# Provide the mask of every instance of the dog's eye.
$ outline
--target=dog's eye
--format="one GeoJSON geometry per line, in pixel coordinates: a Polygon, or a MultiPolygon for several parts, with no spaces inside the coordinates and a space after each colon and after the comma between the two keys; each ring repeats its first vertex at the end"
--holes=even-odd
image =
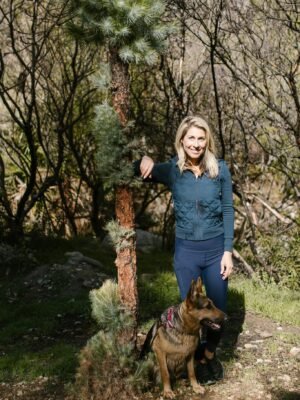
{"type": "Polygon", "coordinates": [[[209,309],[213,308],[212,307],[211,303],[208,303],[205,307],[205,308],[209,309]]]}

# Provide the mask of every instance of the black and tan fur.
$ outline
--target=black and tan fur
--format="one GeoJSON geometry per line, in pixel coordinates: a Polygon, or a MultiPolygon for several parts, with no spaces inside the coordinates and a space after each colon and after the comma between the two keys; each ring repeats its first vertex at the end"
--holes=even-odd
{"type": "Polygon", "coordinates": [[[189,292],[186,298],[178,307],[174,313],[171,324],[166,323],[163,318],[155,322],[148,333],[141,352],[141,358],[151,348],[154,352],[158,361],[163,387],[163,395],[167,398],[173,398],[174,394],[171,388],[170,374],[178,377],[178,373],[184,370],[186,366],[191,385],[196,393],[204,393],[204,389],[197,381],[194,368],[194,355],[199,342],[200,330],[203,325],[207,325],[214,329],[220,329],[220,323],[224,320],[225,314],[214,306],[213,302],[204,295],[202,291],[202,283],[200,277],[196,282],[192,282],[189,292]]]}

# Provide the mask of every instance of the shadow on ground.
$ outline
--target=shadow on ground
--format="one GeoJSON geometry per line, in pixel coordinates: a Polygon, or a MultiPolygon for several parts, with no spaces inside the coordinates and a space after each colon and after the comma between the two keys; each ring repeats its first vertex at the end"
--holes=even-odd
{"type": "Polygon", "coordinates": [[[272,399],[277,400],[300,400],[300,393],[298,392],[291,392],[283,390],[278,390],[280,391],[273,392],[272,395],[272,399]]]}
{"type": "Polygon", "coordinates": [[[236,358],[235,352],[239,337],[240,334],[243,330],[243,325],[244,323],[246,310],[245,309],[245,298],[243,293],[241,293],[234,289],[229,289],[228,300],[228,320],[226,324],[223,337],[220,345],[221,349],[220,358],[224,361],[229,361],[234,358],[236,358]]]}

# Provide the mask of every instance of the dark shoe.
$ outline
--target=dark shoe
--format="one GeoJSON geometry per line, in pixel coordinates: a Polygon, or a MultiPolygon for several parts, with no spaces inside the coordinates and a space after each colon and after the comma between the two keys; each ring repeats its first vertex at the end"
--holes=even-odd
{"type": "Polygon", "coordinates": [[[200,384],[207,385],[211,385],[215,383],[216,381],[208,366],[208,364],[206,363],[197,362],[195,367],[195,371],[197,379],[200,384]]]}
{"type": "Polygon", "coordinates": [[[218,381],[223,379],[224,377],[224,370],[222,365],[219,359],[215,356],[211,359],[206,358],[207,366],[209,370],[215,381],[218,381]]]}

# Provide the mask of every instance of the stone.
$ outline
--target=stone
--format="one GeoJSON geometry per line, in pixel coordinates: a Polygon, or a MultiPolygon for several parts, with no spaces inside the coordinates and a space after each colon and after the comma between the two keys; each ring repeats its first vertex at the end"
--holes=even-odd
{"type": "Polygon", "coordinates": [[[292,349],[291,347],[290,354],[290,355],[297,358],[300,357],[300,348],[298,347],[293,347],[292,349]]]}
{"type": "Polygon", "coordinates": [[[103,268],[103,266],[99,261],[89,257],[85,256],[81,253],[77,251],[72,251],[74,252],[66,252],[65,254],[68,258],[67,265],[76,267],[75,266],[80,268],[80,263],[85,263],[101,269],[103,268]]]}
{"type": "Polygon", "coordinates": [[[290,382],[291,381],[291,377],[289,375],[285,374],[284,375],[278,376],[278,380],[279,379],[286,382],[290,382]]]}
{"type": "Polygon", "coordinates": [[[272,333],[271,333],[267,331],[261,331],[263,332],[259,332],[259,336],[265,339],[268,338],[272,337],[273,336],[272,333]]]}
{"type": "Polygon", "coordinates": [[[243,346],[247,349],[256,349],[259,347],[255,344],[249,343],[247,343],[243,346]]]}

